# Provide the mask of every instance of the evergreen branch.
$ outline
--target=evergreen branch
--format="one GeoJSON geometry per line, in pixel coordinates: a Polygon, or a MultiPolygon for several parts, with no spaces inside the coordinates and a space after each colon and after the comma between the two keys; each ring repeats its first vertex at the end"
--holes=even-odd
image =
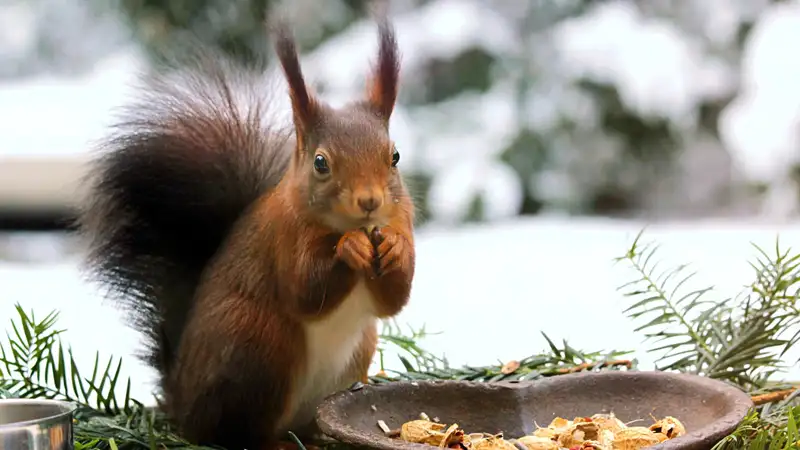
{"type": "MultiPolygon", "coordinates": [[[[604,352],[600,351],[582,352],[573,348],[564,340],[559,348],[546,334],[541,333],[548,345],[548,350],[527,357],[519,361],[483,366],[467,366],[455,368],[443,364],[424,370],[411,370],[404,372],[382,370],[380,374],[370,377],[370,381],[376,384],[399,381],[440,380],[458,380],[480,382],[515,381],[533,380],[546,377],[586,370],[594,371],[601,370],[619,370],[623,368],[634,369],[637,361],[619,360],[624,357],[630,355],[632,351],[620,351],[604,352]]],[[[432,361],[444,361],[444,359],[432,355],[425,350],[426,359],[432,361]]]]}
{"type": "Polygon", "coordinates": [[[74,430],[76,450],[91,449],[109,450],[160,449],[210,449],[214,448],[192,445],[177,434],[163,413],[153,408],[147,408],[136,402],[127,413],[112,415],[99,414],[98,411],[88,408],[82,408],[76,413],[74,430]]]}
{"type": "Polygon", "coordinates": [[[43,320],[37,320],[34,313],[27,314],[18,303],[15,307],[18,317],[10,323],[13,333],[7,333],[7,345],[0,345],[0,390],[4,392],[4,397],[62,399],[111,414],[129,411],[133,404],[130,394],[131,382],[128,378],[125,400],[120,401],[115,394],[120,383],[121,359],[110,357],[103,367],[100,362],[99,352],[96,355],[91,377],[84,377],[79,370],[71,349],[61,344],[60,336],[63,331],[54,329],[58,316],[57,312],[51,312],[43,320]]]}
{"type": "Polygon", "coordinates": [[[445,357],[438,357],[423,349],[418,344],[419,341],[427,337],[438,333],[427,332],[424,326],[417,330],[409,327],[409,334],[405,334],[394,318],[383,321],[383,330],[379,337],[378,355],[379,359],[381,372],[385,372],[384,357],[387,345],[393,346],[400,350],[402,354],[398,355],[398,356],[406,371],[411,372],[416,372],[431,371],[441,367],[448,367],[448,363],[445,357]],[[405,354],[411,358],[410,360],[403,354],[405,354]]]}
{"type": "Polygon", "coordinates": [[[751,400],[753,401],[754,405],[759,406],[770,403],[775,403],[783,400],[794,394],[797,390],[796,386],[791,388],[764,393],[755,395],[756,394],[751,395],[751,400]]]}
{"type": "Polygon", "coordinates": [[[687,371],[713,378],[727,380],[746,388],[761,387],[770,375],[782,369],[780,357],[797,339],[786,340],[781,337],[785,330],[796,328],[798,317],[794,308],[797,288],[800,283],[800,255],[792,255],[776,246],[776,254],[771,256],[759,249],[760,254],[753,266],[756,270],[755,279],[743,299],[707,300],[706,296],[713,288],[706,287],[682,293],[683,286],[697,273],[684,274],[685,264],[671,270],[657,272],[655,260],[656,246],[641,243],[641,231],[627,252],[615,261],[627,261],[636,274],[637,279],[620,287],[633,304],[624,311],[633,320],[647,320],[635,330],[644,331],[646,340],[656,344],[649,350],[660,355],[656,362],[661,370],[687,371]]]}
{"type": "Polygon", "coordinates": [[[632,299],[634,303],[622,312],[633,319],[645,318],[649,320],[635,329],[635,332],[645,331],[645,338],[661,345],[650,350],[656,352],[667,351],[657,362],[672,360],[671,364],[664,366],[663,370],[681,370],[690,369],[697,365],[697,355],[712,355],[712,349],[708,346],[706,337],[700,335],[702,329],[706,328],[706,322],[714,313],[715,305],[700,313],[699,308],[709,302],[702,301],[704,294],[713,288],[708,287],[691,291],[678,297],[678,293],[684,284],[697,274],[682,275],[687,265],[680,266],[672,271],[659,274],[656,270],[658,263],[651,263],[659,246],[648,244],[639,244],[643,231],[637,235],[624,257],[616,258],[616,261],[628,260],[638,278],[620,287],[624,296],[632,299]],[[683,332],[671,332],[665,329],[677,324],[683,332]],[[670,279],[681,276],[679,281],[669,291],[670,279]],[[697,316],[693,321],[689,316],[693,313],[697,316]]]}
{"type": "Polygon", "coordinates": [[[733,433],[715,445],[711,450],[788,450],[800,447],[800,434],[797,429],[800,424],[800,406],[797,401],[797,390],[794,394],[778,402],[768,403],[761,407],[752,409],[733,433]]]}
{"type": "Polygon", "coordinates": [[[756,280],[750,285],[750,291],[760,299],[760,303],[764,309],[774,310],[780,313],[776,318],[774,326],[784,330],[783,335],[794,334],[788,339],[783,340],[784,348],[778,356],[782,357],[795,344],[800,340],[800,309],[797,304],[797,298],[800,291],[800,254],[792,255],[790,249],[782,251],[776,238],[775,254],[771,256],[758,246],[753,244],[759,255],[755,262],[750,264],[756,274],[756,280]]]}

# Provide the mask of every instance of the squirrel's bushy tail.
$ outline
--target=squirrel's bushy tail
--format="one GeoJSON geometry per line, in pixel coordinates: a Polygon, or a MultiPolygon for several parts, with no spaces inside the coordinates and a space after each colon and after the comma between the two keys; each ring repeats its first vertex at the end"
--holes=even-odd
{"type": "Polygon", "coordinates": [[[287,169],[290,158],[291,128],[282,125],[269,96],[274,90],[265,88],[263,71],[241,68],[215,55],[194,55],[190,67],[143,77],[137,101],[125,108],[110,137],[102,143],[99,154],[90,168],[88,197],[77,223],[90,242],[86,269],[91,279],[100,283],[126,312],[134,327],[146,337],[147,350],[142,358],[164,375],[168,373],[201,273],[219,248],[233,224],[256,198],[277,184],[287,169]]]}

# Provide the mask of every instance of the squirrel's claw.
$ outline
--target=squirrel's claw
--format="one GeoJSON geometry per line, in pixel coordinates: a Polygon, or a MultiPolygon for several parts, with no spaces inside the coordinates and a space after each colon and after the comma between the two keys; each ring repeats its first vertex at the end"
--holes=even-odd
{"type": "Polygon", "coordinates": [[[374,277],[373,265],[374,255],[374,247],[368,236],[360,230],[346,232],[339,240],[336,247],[336,256],[356,272],[361,273],[370,278],[374,277]]]}
{"type": "Polygon", "coordinates": [[[392,228],[386,227],[381,231],[382,241],[377,247],[377,256],[380,261],[380,273],[383,274],[391,272],[400,268],[404,265],[404,260],[407,256],[406,247],[408,244],[406,238],[392,228]]]}

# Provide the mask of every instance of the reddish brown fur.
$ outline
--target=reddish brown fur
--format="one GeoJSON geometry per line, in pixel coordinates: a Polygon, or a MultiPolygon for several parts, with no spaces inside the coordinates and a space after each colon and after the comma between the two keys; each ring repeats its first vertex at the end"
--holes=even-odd
{"type": "Polygon", "coordinates": [[[104,147],[107,152],[95,161],[90,195],[79,223],[91,240],[88,266],[94,277],[108,288],[148,343],[145,361],[159,371],[167,411],[189,441],[235,449],[273,449],[289,424],[304,435],[315,429],[292,419],[302,409],[296,400],[316,401],[321,393],[295,389],[309,368],[326,391],[340,379],[324,380],[325,369],[332,366],[350,381],[364,381],[377,344],[377,328],[365,324],[372,314],[385,318],[399,313],[408,300],[415,268],[413,226],[415,209],[392,155],[396,150],[387,130],[398,91],[399,56],[391,26],[384,20],[380,27],[380,50],[364,98],[336,110],[316,98],[305,84],[292,37],[285,26],[276,27],[275,47],[289,88],[294,124],[292,131],[271,122],[270,102],[258,85],[262,71],[250,73],[212,57],[200,56],[196,70],[169,71],[146,82],[141,100],[131,106],[104,147]],[[375,304],[364,306],[366,295],[353,295],[349,308],[341,309],[342,302],[362,279],[375,304]],[[333,335],[331,348],[307,345],[307,335],[322,343],[333,335]],[[354,328],[350,336],[328,331],[343,323],[354,328]],[[336,311],[355,311],[352,322],[337,316],[336,311]],[[324,360],[326,349],[334,359],[343,354],[349,361],[324,360]],[[327,172],[314,166],[318,157],[324,159],[327,172]],[[309,348],[315,349],[320,361],[309,361],[309,348]],[[362,227],[378,227],[371,236],[362,227]]]}
{"type": "Polygon", "coordinates": [[[405,305],[410,294],[411,283],[415,269],[415,259],[413,229],[413,211],[409,208],[400,208],[387,227],[380,230],[380,237],[382,241],[377,247],[377,254],[380,260],[380,268],[381,276],[377,279],[368,281],[368,286],[378,300],[380,306],[379,315],[384,318],[396,315],[405,305]]]}
{"type": "Polygon", "coordinates": [[[364,333],[364,336],[351,364],[349,368],[352,378],[366,384],[369,382],[368,372],[375,353],[377,349],[378,339],[378,335],[377,324],[367,328],[364,333]]]}
{"type": "Polygon", "coordinates": [[[368,87],[368,99],[383,120],[388,121],[394,107],[397,95],[397,89],[399,82],[400,58],[394,33],[388,22],[382,21],[380,25],[381,31],[379,45],[379,56],[372,78],[368,87]]]}
{"type": "MultiPolygon", "coordinates": [[[[296,141],[290,167],[277,187],[262,196],[236,224],[203,277],[178,350],[175,366],[167,382],[167,400],[171,413],[187,437],[195,442],[264,448],[275,445],[281,427],[289,418],[286,413],[295,382],[306,366],[304,323],[325,317],[337,308],[363,274],[376,298],[379,317],[395,316],[408,302],[415,262],[413,234],[414,208],[398,170],[391,165],[394,146],[388,135],[388,123],[397,93],[397,53],[390,25],[381,25],[381,49],[367,102],[357,102],[337,111],[316,100],[306,89],[291,38],[283,29],[275,43],[289,86],[295,121],[296,141]],[[372,194],[381,205],[366,218],[357,201],[372,194]],[[330,167],[330,176],[317,175],[312,163],[317,154],[325,155],[330,167]],[[372,223],[378,225],[378,238],[374,243],[361,227],[372,223]]],[[[369,326],[347,372],[354,381],[364,381],[377,344],[377,329],[369,326]]]]}
{"type": "Polygon", "coordinates": [[[316,100],[309,94],[300,66],[295,42],[286,24],[282,22],[276,22],[273,31],[276,52],[289,87],[290,97],[292,104],[294,123],[298,131],[298,147],[305,144],[299,139],[310,131],[308,127],[315,120],[318,107],[316,100]]]}

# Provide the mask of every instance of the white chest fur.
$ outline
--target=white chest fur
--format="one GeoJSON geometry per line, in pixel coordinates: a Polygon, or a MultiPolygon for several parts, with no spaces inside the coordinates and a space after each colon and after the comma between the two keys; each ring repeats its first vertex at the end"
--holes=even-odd
{"type": "Polygon", "coordinates": [[[346,372],[352,361],[355,352],[361,342],[365,328],[376,321],[376,316],[373,297],[363,280],[358,282],[351,292],[335,310],[325,318],[305,325],[307,359],[305,373],[298,379],[293,398],[294,419],[290,422],[296,426],[313,419],[316,406],[328,395],[336,391],[349,387],[357,378],[346,372]]]}

